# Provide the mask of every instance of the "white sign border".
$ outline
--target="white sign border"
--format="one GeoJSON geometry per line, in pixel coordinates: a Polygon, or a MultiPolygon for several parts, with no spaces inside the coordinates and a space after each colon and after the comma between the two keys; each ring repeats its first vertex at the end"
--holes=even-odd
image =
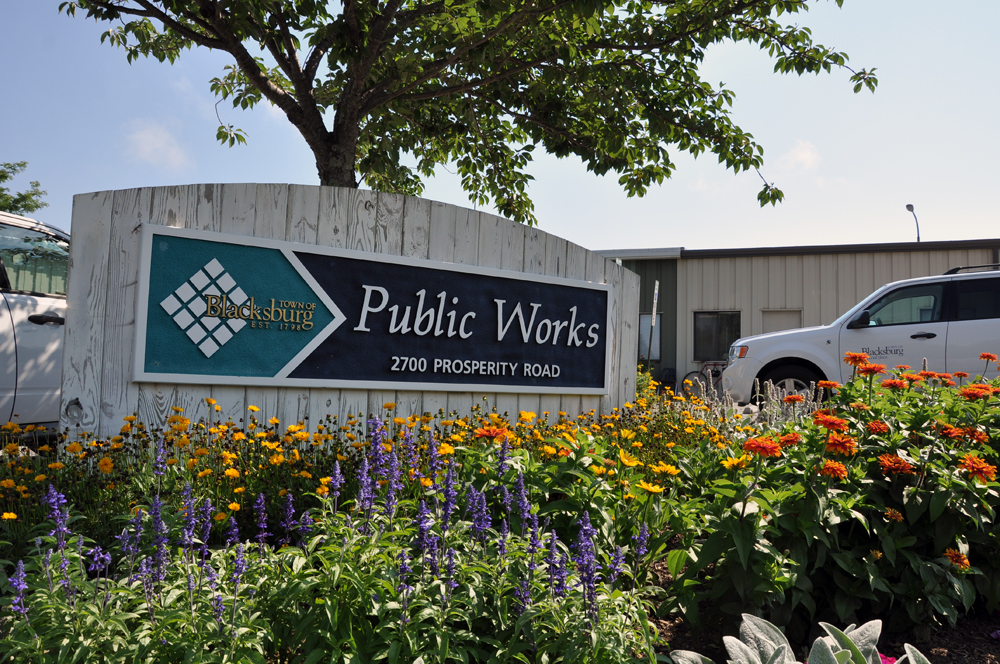
{"type": "MultiPolygon", "coordinates": [[[[204,385],[228,385],[346,389],[451,392],[477,392],[507,394],[559,394],[593,396],[607,396],[610,391],[612,309],[611,284],[601,283],[440,261],[367,252],[280,240],[150,224],[141,224],[138,287],[136,300],[133,375],[134,382],[204,385]],[[190,374],[154,373],[144,371],[152,242],[156,235],[176,237],[279,250],[287,257],[295,251],[354,259],[549,284],[603,291],[607,294],[607,317],[605,331],[604,387],[597,388],[486,384],[328,379],[306,379],[279,377],[291,370],[286,366],[273,377],[251,377],[190,374]]],[[[311,276],[306,281],[315,290],[317,285],[311,276]]],[[[289,261],[298,272],[301,264],[297,261],[289,261]]],[[[331,329],[317,336],[324,338],[335,330],[331,329]]],[[[324,300],[329,299],[317,291],[317,296],[324,300]]]]}

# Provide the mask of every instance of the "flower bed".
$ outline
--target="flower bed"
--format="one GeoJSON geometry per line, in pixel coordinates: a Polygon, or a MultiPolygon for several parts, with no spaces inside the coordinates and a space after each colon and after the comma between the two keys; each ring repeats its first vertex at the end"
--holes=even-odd
{"type": "Polygon", "coordinates": [[[553,414],[551,424],[529,412],[513,418],[482,411],[462,420],[442,414],[394,418],[392,403],[376,416],[315,424],[261,421],[252,407],[242,427],[232,422],[191,423],[178,409],[166,431],[151,431],[132,418],[108,441],[81,435],[28,453],[11,443],[0,476],[4,566],[10,577],[3,637],[24,658],[166,661],[194,653],[192,661],[343,661],[487,660],[495,654],[524,661],[650,661],[656,641],[646,613],[678,611],[697,625],[708,612],[738,619],[745,612],[763,615],[801,643],[817,620],[847,624],[878,616],[893,630],[955,617],[975,604],[1000,605],[1000,552],[995,444],[1000,386],[924,371],[886,368],[857,361],[858,377],[845,386],[821,383],[822,408],[793,396],[772,399],[751,422],[729,404],[659,392],[646,376],[635,402],[608,416],[553,414]],[[671,576],[666,585],[653,584],[652,563],[665,564],[671,576]]]}

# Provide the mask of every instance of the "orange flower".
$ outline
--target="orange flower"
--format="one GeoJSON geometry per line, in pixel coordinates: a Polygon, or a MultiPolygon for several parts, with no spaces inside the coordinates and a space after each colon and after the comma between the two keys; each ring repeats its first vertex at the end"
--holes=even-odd
{"type": "Polygon", "coordinates": [[[969,376],[970,375],[966,372],[962,371],[956,371],[955,373],[954,371],[954,376],[960,378],[968,378],[969,376]]]}
{"type": "Polygon", "coordinates": [[[850,366],[857,367],[868,362],[869,357],[868,354],[861,352],[845,352],[844,362],[850,366]]]}
{"type": "Polygon", "coordinates": [[[326,485],[322,485],[316,488],[316,494],[320,496],[325,496],[329,494],[329,489],[326,485]]]}
{"type": "Polygon", "coordinates": [[[790,394],[783,397],[783,402],[791,404],[800,403],[804,402],[804,397],[799,394],[790,394]]]}
{"type": "Polygon", "coordinates": [[[225,476],[232,478],[238,478],[240,475],[240,471],[234,468],[230,468],[225,471],[225,476]]]}
{"type": "Polygon", "coordinates": [[[992,465],[988,464],[975,454],[968,454],[964,456],[959,468],[968,472],[969,476],[979,482],[984,484],[995,479],[996,475],[996,467],[992,465]]]}
{"type": "Polygon", "coordinates": [[[240,503],[233,502],[228,505],[229,509],[233,511],[239,511],[241,507],[240,503]]]}
{"type": "Polygon", "coordinates": [[[218,512],[213,518],[215,520],[220,522],[225,520],[228,518],[225,512],[218,512]]]}
{"type": "Polygon", "coordinates": [[[824,411],[816,411],[813,416],[813,422],[816,426],[827,429],[830,431],[845,431],[849,428],[847,420],[835,416],[824,411]]]}
{"type": "Polygon", "coordinates": [[[836,389],[840,388],[840,384],[837,381],[823,380],[817,383],[817,387],[821,389],[836,389]]]}
{"type": "Polygon", "coordinates": [[[979,357],[980,360],[988,361],[997,362],[998,358],[996,354],[986,352],[982,352],[979,357]]]}
{"type": "Polygon", "coordinates": [[[801,441],[802,437],[800,434],[792,432],[780,436],[778,441],[782,448],[793,446],[797,444],[801,441]]]}
{"type": "Polygon", "coordinates": [[[887,365],[870,363],[866,363],[857,367],[858,374],[862,376],[872,376],[884,373],[887,365]]]}
{"type": "Polygon", "coordinates": [[[963,427],[962,431],[967,438],[978,443],[984,444],[989,441],[989,435],[985,432],[973,426],[963,427]]]}
{"type": "Polygon", "coordinates": [[[884,475],[898,474],[913,474],[914,470],[912,465],[895,454],[886,454],[879,455],[878,459],[884,475]]]}
{"type": "Polygon", "coordinates": [[[663,487],[659,485],[651,484],[647,483],[647,482],[643,480],[639,482],[639,487],[650,493],[659,494],[663,492],[663,487]]]}
{"type": "Polygon", "coordinates": [[[883,435],[889,433],[890,429],[888,425],[885,422],[876,420],[866,424],[866,429],[870,434],[883,435]]]}
{"type": "Polygon", "coordinates": [[[961,571],[966,571],[971,567],[969,559],[962,553],[955,549],[948,549],[944,552],[944,556],[961,571]]]}
{"type": "Polygon", "coordinates": [[[909,382],[912,383],[922,382],[925,378],[917,374],[905,373],[901,374],[900,378],[909,382]]]}
{"type": "Polygon", "coordinates": [[[832,454],[848,456],[855,454],[857,451],[857,444],[855,440],[849,436],[839,434],[835,432],[831,432],[827,442],[826,451],[832,454]]]}
{"type": "Polygon", "coordinates": [[[112,472],[114,465],[112,460],[108,457],[104,457],[99,461],[98,466],[101,472],[105,474],[108,474],[112,472]]]}
{"type": "Polygon", "coordinates": [[[881,382],[881,386],[885,388],[896,390],[903,390],[908,388],[908,384],[905,380],[897,379],[886,379],[881,382]]]}
{"type": "Polygon", "coordinates": [[[756,454],[763,457],[777,457],[781,456],[781,445],[768,437],[748,439],[743,445],[744,451],[756,454]]]}
{"type": "Polygon", "coordinates": [[[993,390],[990,386],[981,384],[973,384],[962,388],[959,390],[959,394],[964,398],[970,401],[982,399],[987,400],[993,395],[993,390]]]}
{"type": "Polygon", "coordinates": [[[831,460],[826,460],[819,472],[822,475],[840,480],[845,480],[849,474],[845,465],[839,462],[831,460]]]}
{"type": "Polygon", "coordinates": [[[903,522],[903,515],[899,511],[892,508],[887,508],[884,513],[885,518],[890,521],[903,522]]]}
{"type": "Polygon", "coordinates": [[[495,441],[499,442],[507,438],[508,434],[508,430],[501,427],[489,426],[487,427],[479,428],[474,431],[474,436],[482,438],[491,438],[495,441]]]}

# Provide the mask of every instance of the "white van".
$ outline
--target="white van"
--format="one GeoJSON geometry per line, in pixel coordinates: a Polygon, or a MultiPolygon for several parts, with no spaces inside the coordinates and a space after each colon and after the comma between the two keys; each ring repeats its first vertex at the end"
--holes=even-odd
{"type": "Polygon", "coordinates": [[[0,424],[14,421],[21,425],[38,424],[56,426],[58,422],[62,366],[63,336],[66,307],[66,289],[69,258],[69,235],[60,230],[24,217],[0,212],[0,340],[0,424]]]}
{"type": "Polygon", "coordinates": [[[952,373],[962,371],[974,376],[983,372],[985,364],[979,357],[981,352],[1000,353],[1000,273],[995,265],[951,269],[945,275],[905,280],[885,285],[829,325],[767,334],[739,339],[729,349],[729,365],[723,374],[722,387],[738,402],[745,403],[752,399],[755,381],[769,381],[790,393],[808,391],[810,382],[825,380],[844,382],[850,379],[853,370],[841,360],[846,352],[865,352],[872,363],[884,364],[890,369],[898,365],[908,365],[918,371],[926,358],[929,370],[952,373]]]}

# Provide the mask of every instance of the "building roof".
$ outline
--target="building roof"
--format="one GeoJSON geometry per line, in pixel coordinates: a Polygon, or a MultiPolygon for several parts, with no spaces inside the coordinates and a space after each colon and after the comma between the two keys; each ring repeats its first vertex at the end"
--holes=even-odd
{"type": "Polygon", "coordinates": [[[877,253],[982,249],[1000,250],[1000,239],[976,239],[947,241],[825,245],[714,249],[686,249],[682,247],[653,248],[649,249],[626,249],[596,250],[597,253],[607,258],[626,260],[646,260],[773,256],[859,253],[877,253]]]}

